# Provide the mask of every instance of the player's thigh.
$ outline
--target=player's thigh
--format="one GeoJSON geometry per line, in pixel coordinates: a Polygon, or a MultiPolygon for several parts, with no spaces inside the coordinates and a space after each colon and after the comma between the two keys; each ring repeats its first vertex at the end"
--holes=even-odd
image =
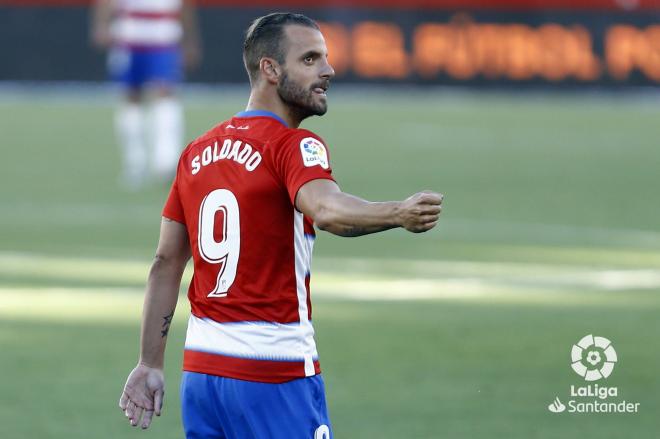
{"type": "Polygon", "coordinates": [[[144,74],[144,80],[152,87],[158,87],[166,89],[174,88],[182,79],[182,61],[181,50],[177,47],[164,48],[151,51],[145,55],[144,74]]]}
{"type": "Polygon", "coordinates": [[[128,89],[139,89],[144,83],[144,62],[139,52],[133,50],[128,48],[120,47],[115,47],[110,50],[108,54],[107,63],[108,73],[111,79],[128,89]]]}
{"type": "Polygon", "coordinates": [[[229,437],[283,439],[332,439],[332,434],[325,396],[325,390],[322,375],[303,378],[280,384],[254,383],[236,380],[231,381],[227,387],[230,397],[226,401],[225,410],[235,410],[230,429],[225,430],[229,437]]]}

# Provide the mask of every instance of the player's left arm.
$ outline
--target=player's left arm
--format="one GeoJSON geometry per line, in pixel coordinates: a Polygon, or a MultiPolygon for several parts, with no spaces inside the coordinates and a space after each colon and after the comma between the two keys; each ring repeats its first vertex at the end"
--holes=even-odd
{"type": "Polygon", "coordinates": [[[193,0],[184,0],[181,13],[181,20],[183,31],[182,47],[184,60],[184,64],[187,69],[193,69],[197,67],[201,61],[202,57],[201,39],[196,10],[193,0]]]}
{"type": "Polygon", "coordinates": [[[371,202],[341,191],[337,184],[333,181],[328,179],[315,179],[306,183],[298,190],[295,200],[296,208],[304,214],[312,219],[318,228],[340,236],[351,237],[374,233],[398,227],[402,227],[409,231],[416,233],[424,232],[433,228],[437,223],[442,206],[443,195],[435,192],[425,191],[414,194],[403,201],[371,202]]]}
{"type": "Polygon", "coordinates": [[[129,375],[123,390],[119,404],[132,425],[137,426],[141,421],[141,427],[145,429],[149,427],[154,414],[160,415],[163,401],[165,383],[163,373],[165,348],[168,334],[176,306],[182,276],[187,262],[191,256],[187,231],[185,225],[163,217],[158,247],[149,273],[143,309],[139,363],[129,375]]]}

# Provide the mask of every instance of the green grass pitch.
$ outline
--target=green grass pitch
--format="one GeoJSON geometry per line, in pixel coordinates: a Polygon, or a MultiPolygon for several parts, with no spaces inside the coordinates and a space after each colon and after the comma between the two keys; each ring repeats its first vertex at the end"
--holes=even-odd
{"type": "MultiPolygon", "coordinates": [[[[304,123],[327,141],[336,178],[344,190],[369,199],[401,199],[420,189],[434,189],[446,194],[444,210],[437,229],[418,236],[397,230],[352,240],[320,234],[316,244],[312,287],[315,327],[336,438],[566,439],[652,439],[659,432],[660,390],[658,340],[660,333],[660,124],[660,106],[649,100],[620,95],[517,94],[431,91],[372,91],[360,96],[334,88],[327,116],[304,123]],[[613,375],[598,384],[618,387],[618,399],[641,403],[638,414],[553,414],[547,408],[556,396],[566,404],[570,386],[586,384],[570,367],[570,346],[588,333],[610,338],[619,353],[613,375]]],[[[167,390],[165,411],[147,433],[131,429],[116,405],[123,382],[136,360],[143,284],[157,239],[160,210],[168,190],[155,186],[138,193],[123,193],[116,184],[119,162],[112,132],[112,104],[104,95],[73,99],[16,93],[0,98],[0,396],[0,438],[182,438],[177,396],[187,305],[182,295],[169,342],[166,364],[167,390]]],[[[245,107],[243,95],[220,90],[202,95],[186,94],[187,133],[190,138],[245,107]]]]}

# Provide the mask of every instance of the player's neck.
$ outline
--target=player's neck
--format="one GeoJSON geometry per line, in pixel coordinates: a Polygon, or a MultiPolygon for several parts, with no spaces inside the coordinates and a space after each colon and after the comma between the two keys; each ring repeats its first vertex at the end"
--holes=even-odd
{"type": "Polygon", "coordinates": [[[302,120],[293,115],[285,104],[279,99],[265,99],[251,94],[245,111],[262,110],[271,112],[283,119],[289,128],[298,128],[302,120]]]}

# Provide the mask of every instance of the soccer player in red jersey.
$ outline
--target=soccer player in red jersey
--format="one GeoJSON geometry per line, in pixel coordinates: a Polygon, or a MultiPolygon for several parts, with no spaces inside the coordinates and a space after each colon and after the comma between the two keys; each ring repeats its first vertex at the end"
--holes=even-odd
{"type": "Polygon", "coordinates": [[[335,73],[328,62],[325,41],[315,22],[300,14],[275,13],[256,19],[247,31],[244,47],[244,60],[252,88],[247,110],[220,124],[193,141],[182,153],[173,186],[163,211],[159,244],[148,280],[144,307],[139,363],[128,377],[119,404],[133,426],[149,427],[153,414],[160,415],[164,393],[163,360],[166,338],[170,326],[185,265],[192,255],[195,270],[188,292],[191,308],[185,345],[181,391],[184,428],[187,438],[235,438],[328,439],[332,436],[311,319],[310,272],[315,227],[342,236],[356,236],[402,227],[412,232],[426,232],[436,225],[444,196],[427,190],[397,202],[370,202],[342,192],[333,179],[327,145],[318,135],[298,127],[304,118],[326,114],[326,92],[335,73]]]}

